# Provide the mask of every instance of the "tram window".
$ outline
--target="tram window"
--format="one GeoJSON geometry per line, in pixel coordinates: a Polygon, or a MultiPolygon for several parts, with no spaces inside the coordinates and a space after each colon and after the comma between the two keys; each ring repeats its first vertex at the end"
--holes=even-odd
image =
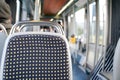
{"type": "MultiPolygon", "coordinates": [[[[76,25],[76,32],[78,41],[82,43],[83,46],[81,47],[84,47],[86,43],[86,35],[85,37],[86,33],[85,34],[86,30],[84,23],[85,25],[85,8],[82,8],[75,13],[76,25]]],[[[80,45],[79,48],[80,50],[80,45]]]]}
{"type": "Polygon", "coordinates": [[[105,10],[105,5],[106,7],[105,0],[99,0],[99,25],[100,23],[99,32],[99,43],[100,45],[104,45],[103,41],[104,43],[104,36],[105,35],[104,32],[105,34],[104,30],[105,32],[104,27],[106,21],[105,20],[105,16],[104,16],[106,11],[105,10]],[[102,7],[101,8],[101,6],[102,6],[102,7]]]}
{"type": "Polygon", "coordinates": [[[87,63],[91,66],[91,70],[94,66],[95,64],[95,57],[96,53],[95,55],[96,45],[95,47],[96,43],[96,2],[92,2],[94,3],[89,4],[90,16],[90,29],[89,38],[90,36],[89,42],[89,46],[88,44],[89,48],[88,55],[88,59],[87,63]]]}

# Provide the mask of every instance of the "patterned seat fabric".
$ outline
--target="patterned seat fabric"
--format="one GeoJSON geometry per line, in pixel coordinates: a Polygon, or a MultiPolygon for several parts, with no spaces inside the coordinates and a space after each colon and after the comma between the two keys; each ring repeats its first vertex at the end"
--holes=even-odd
{"type": "Polygon", "coordinates": [[[70,71],[69,62],[68,51],[67,46],[65,40],[63,40],[63,38],[56,36],[51,35],[35,34],[29,34],[25,35],[19,35],[12,37],[9,41],[6,52],[6,57],[4,67],[3,76],[4,80],[70,80],[70,71]]]}

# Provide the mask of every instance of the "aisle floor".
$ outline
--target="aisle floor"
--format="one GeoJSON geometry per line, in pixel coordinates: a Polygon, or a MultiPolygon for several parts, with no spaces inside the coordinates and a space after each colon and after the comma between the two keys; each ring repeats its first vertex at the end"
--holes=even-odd
{"type": "Polygon", "coordinates": [[[79,65],[75,63],[72,63],[73,76],[73,80],[87,80],[87,74],[77,66],[79,65]]]}

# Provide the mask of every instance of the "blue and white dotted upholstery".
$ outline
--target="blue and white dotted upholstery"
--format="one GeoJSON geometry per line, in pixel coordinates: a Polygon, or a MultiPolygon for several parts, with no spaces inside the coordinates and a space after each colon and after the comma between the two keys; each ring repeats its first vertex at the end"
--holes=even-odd
{"type": "Polygon", "coordinates": [[[71,71],[69,59],[69,54],[68,47],[65,40],[62,37],[58,36],[50,35],[46,34],[21,34],[23,35],[18,35],[12,36],[9,40],[6,50],[5,65],[4,63],[3,74],[3,79],[6,80],[71,80],[71,71]]]}

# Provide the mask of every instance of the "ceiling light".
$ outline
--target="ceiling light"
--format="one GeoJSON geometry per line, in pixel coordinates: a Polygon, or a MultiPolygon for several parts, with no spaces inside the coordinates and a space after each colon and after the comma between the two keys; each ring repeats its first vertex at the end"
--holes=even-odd
{"type": "Polygon", "coordinates": [[[53,18],[49,20],[51,21],[55,20],[53,19],[53,18]]]}
{"type": "Polygon", "coordinates": [[[62,9],[58,12],[56,16],[60,15],[71,3],[75,0],[70,0],[62,9]]]}

